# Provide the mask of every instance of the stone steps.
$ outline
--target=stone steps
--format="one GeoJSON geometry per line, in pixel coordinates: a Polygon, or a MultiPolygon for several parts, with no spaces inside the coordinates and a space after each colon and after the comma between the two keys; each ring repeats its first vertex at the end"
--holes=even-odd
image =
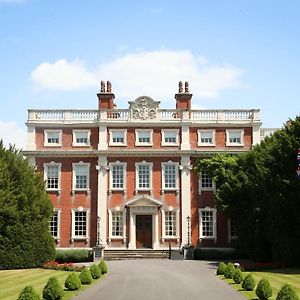
{"type": "Polygon", "coordinates": [[[169,251],[167,250],[162,250],[142,249],[133,250],[121,249],[104,249],[103,256],[104,256],[104,260],[115,260],[136,259],[168,259],[169,257],[169,251]]]}

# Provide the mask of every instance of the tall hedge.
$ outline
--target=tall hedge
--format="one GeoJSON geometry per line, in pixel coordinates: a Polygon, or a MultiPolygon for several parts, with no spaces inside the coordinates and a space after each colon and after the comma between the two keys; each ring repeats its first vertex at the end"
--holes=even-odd
{"type": "Polygon", "coordinates": [[[257,261],[280,260],[291,266],[300,265],[300,245],[299,241],[300,223],[299,213],[300,209],[300,180],[296,177],[297,162],[296,158],[300,143],[300,115],[293,120],[289,121],[283,128],[277,131],[270,137],[265,138],[261,143],[248,152],[239,155],[227,154],[219,154],[207,159],[198,159],[196,168],[198,172],[206,170],[216,183],[217,188],[216,195],[218,210],[226,213],[230,218],[234,219],[237,227],[239,245],[251,258],[257,261]]]}
{"type": "Polygon", "coordinates": [[[24,158],[21,152],[12,147],[8,149],[5,148],[0,140],[0,269],[21,268],[26,268],[39,266],[44,262],[54,258],[55,254],[54,242],[49,230],[49,221],[52,215],[53,207],[46,193],[43,180],[39,174],[36,174],[34,169],[24,158]]]}

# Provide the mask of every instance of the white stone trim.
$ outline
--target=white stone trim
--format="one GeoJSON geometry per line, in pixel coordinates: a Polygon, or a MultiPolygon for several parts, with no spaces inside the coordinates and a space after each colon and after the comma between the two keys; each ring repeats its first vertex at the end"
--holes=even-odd
{"type": "Polygon", "coordinates": [[[99,137],[98,150],[106,150],[108,149],[107,136],[107,126],[105,125],[100,125],[99,128],[99,137]]]}
{"type": "Polygon", "coordinates": [[[162,139],[161,142],[161,146],[178,146],[179,144],[179,129],[161,129],[161,135],[162,139]],[[165,137],[166,133],[174,133],[176,138],[175,144],[174,142],[165,142],[165,137]]]}
{"type": "Polygon", "coordinates": [[[178,162],[174,162],[170,160],[167,162],[163,162],[161,163],[161,167],[162,173],[161,171],[162,179],[162,190],[165,191],[178,191],[179,189],[179,164],[178,162]],[[167,165],[171,165],[175,166],[176,178],[175,177],[176,183],[174,188],[166,188],[165,185],[165,168],[167,165]]]}
{"type": "Polygon", "coordinates": [[[127,146],[127,129],[109,129],[109,146],[127,146]],[[114,133],[117,132],[123,133],[123,137],[124,141],[123,143],[119,142],[113,142],[113,133],[114,133]]]}
{"type": "Polygon", "coordinates": [[[135,190],[138,191],[152,191],[152,185],[153,177],[152,179],[153,173],[153,163],[151,162],[141,161],[143,162],[139,162],[135,163],[135,190]],[[149,188],[141,188],[140,189],[139,184],[138,167],[141,165],[148,165],[150,166],[149,183],[149,188]]]}
{"type": "Polygon", "coordinates": [[[126,183],[127,173],[127,163],[122,162],[118,161],[113,162],[109,163],[109,171],[110,169],[109,176],[109,190],[112,191],[126,191],[127,181],[126,183]],[[123,168],[123,188],[113,188],[112,183],[113,185],[113,178],[112,174],[113,166],[122,166],[123,168]]]}
{"type": "Polygon", "coordinates": [[[216,243],[217,235],[217,218],[216,216],[217,210],[216,208],[206,207],[204,208],[200,208],[198,209],[199,217],[199,239],[214,239],[216,243]],[[202,211],[213,212],[213,236],[203,236],[202,231],[202,211]]]}
{"type": "Polygon", "coordinates": [[[62,129],[45,129],[44,132],[44,146],[49,147],[61,147],[62,143],[62,129]],[[58,133],[59,142],[57,143],[48,143],[48,134],[50,133],[58,133]]]}
{"type": "Polygon", "coordinates": [[[90,146],[90,142],[91,130],[88,129],[84,130],[74,129],[72,132],[72,146],[75,147],[86,147],[90,146]],[[80,133],[86,133],[87,135],[87,143],[78,143],[76,142],[77,134],[80,133]]]}
{"type": "Polygon", "coordinates": [[[261,132],[260,125],[256,125],[252,127],[252,145],[254,146],[260,143],[261,139],[260,132],[261,132]]]}
{"type": "Polygon", "coordinates": [[[72,190],[73,192],[80,191],[87,191],[87,194],[90,190],[90,163],[85,163],[81,161],[78,163],[72,163],[72,190]],[[76,167],[78,167],[79,166],[86,166],[87,172],[87,187],[85,188],[76,188],[76,167]]]}
{"type": "Polygon", "coordinates": [[[244,129],[226,129],[226,146],[244,146],[244,129]],[[241,143],[233,143],[229,141],[230,135],[230,133],[240,133],[241,139],[241,143]]]}
{"type": "Polygon", "coordinates": [[[36,135],[35,130],[35,126],[33,125],[29,125],[28,123],[27,128],[27,142],[26,149],[28,150],[32,150],[30,151],[36,150],[35,133],[36,135]]]}
{"type": "Polygon", "coordinates": [[[191,149],[190,140],[190,136],[189,125],[183,124],[181,128],[181,145],[180,149],[183,150],[189,150],[191,149]]]}
{"type": "Polygon", "coordinates": [[[198,129],[197,132],[197,136],[198,140],[197,145],[200,146],[211,146],[211,147],[215,146],[215,129],[198,129]],[[209,131],[212,135],[212,143],[205,143],[201,142],[201,134],[204,133],[208,133],[209,131]]]}
{"type": "Polygon", "coordinates": [[[61,190],[61,171],[62,163],[57,163],[54,161],[52,161],[48,163],[44,163],[43,168],[44,166],[44,179],[46,187],[46,191],[55,191],[60,192],[61,190]],[[58,166],[58,188],[48,188],[47,185],[47,170],[48,166],[58,166]]]}
{"type": "Polygon", "coordinates": [[[89,242],[90,232],[90,210],[89,208],[77,207],[79,208],[75,208],[71,209],[71,217],[72,223],[71,228],[71,243],[72,243],[77,240],[85,240],[86,244],[90,243],[89,242]],[[86,212],[86,224],[87,228],[86,229],[86,236],[75,236],[75,212],[86,212]]]}
{"type": "Polygon", "coordinates": [[[135,146],[153,146],[153,129],[135,129],[135,146]],[[149,132],[150,136],[150,142],[148,143],[143,143],[139,142],[139,133],[141,132],[149,132]]]}

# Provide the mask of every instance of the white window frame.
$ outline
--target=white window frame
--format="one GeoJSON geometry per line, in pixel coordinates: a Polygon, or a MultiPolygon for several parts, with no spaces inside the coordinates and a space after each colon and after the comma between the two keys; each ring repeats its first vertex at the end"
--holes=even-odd
{"type": "Polygon", "coordinates": [[[77,129],[72,131],[72,146],[77,147],[86,147],[90,146],[90,142],[91,130],[81,130],[77,129]],[[86,133],[87,137],[87,143],[77,143],[76,138],[77,140],[77,134],[79,133],[86,133]]]}
{"type": "Polygon", "coordinates": [[[55,240],[57,242],[59,242],[60,238],[60,226],[61,220],[60,222],[61,218],[61,209],[59,208],[55,208],[54,211],[54,213],[57,213],[57,235],[55,238],[52,234],[51,229],[51,219],[49,223],[50,231],[50,232],[52,236],[55,240]]]}
{"type": "Polygon", "coordinates": [[[162,173],[161,171],[162,177],[162,190],[169,191],[177,191],[179,188],[179,164],[178,162],[168,161],[169,162],[165,162],[161,163],[162,173]],[[171,165],[175,167],[175,187],[173,188],[167,188],[165,185],[165,170],[166,166],[170,166],[171,165]]]}
{"type": "Polygon", "coordinates": [[[162,137],[161,144],[163,146],[178,146],[179,144],[179,129],[162,129],[161,132],[162,137]],[[176,140],[175,142],[166,142],[165,139],[167,133],[174,133],[176,140]]]}
{"type": "Polygon", "coordinates": [[[49,162],[51,163],[44,163],[44,179],[46,187],[46,191],[61,191],[61,168],[62,164],[61,163],[57,163],[53,161],[49,162]],[[47,170],[49,166],[57,166],[58,168],[58,188],[48,188],[47,183],[48,176],[47,175],[47,170]]]}
{"type": "Polygon", "coordinates": [[[116,240],[123,240],[125,243],[126,239],[126,210],[121,210],[120,207],[117,207],[113,209],[108,209],[109,221],[109,238],[108,236],[109,242],[113,239],[116,240]],[[118,213],[123,214],[123,224],[122,228],[123,232],[122,236],[116,236],[111,233],[113,233],[112,229],[113,225],[112,223],[113,217],[113,213],[118,213]]]}
{"type": "Polygon", "coordinates": [[[153,163],[145,162],[147,161],[143,161],[141,162],[135,163],[135,168],[136,186],[135,190],[138,191],[152,191],[152,184],[153,178],[152,180],[153,170],[153,163]],[[148,165],[150,167],[149,176],[149,188],[140,188],[139,185],[139,166],[141,166],[142,165],[148,165]]]}
{"type": "Polygon", "coordinates": [[[74,240],[85,240],[87,244],[90,234],[90,209],[81,207],[77,207],[79,208],[75,208],[71,209],[72,228],[71,233],[71,241],[74,242],[74,240]],[[86,235],[84,236],[75,236],[75,213],[78,212],[85,212],[86,214],[86,235]]]}
{"type": "Polygon", "coordinates": [[[202,191],[210,191],[215,192],[216,190],[216,186],[214,180],[210,179],[212,180],[212,187],[202,187],[202,179],[203,175],[202,175],[203,173],[201,172],[199,176],[198,186],[199,188],[199,193],[200,195],[202,191]]]}
{"type": "Polygon", "coordinates": [[[109,146],[127,146],[127,129],[109,129],[109,146]],[[121,142],[114,142],[113,139],[113,134],[118,132],[119,133],[123,133],[123,137],[124,141],[123,143],[121,142]]]}
{"type": "Polygon", "coordinates": [[[162,215],[162,241],[164,242],[165,239],[177,239],[179,242],[180,237],[179,236],[179,227],[180,211],[178,208],[174,209],[174,208],[170,206],[166,210],[162,209],[161,211],[162,215]],[[166,229],[165,225],[166,219],[166,212],[170,212],[168,211],[172,211],[176,213],[176,235],[174,236],[170,236],[166,235],[166,229]]]}
{"type": "Polygon", "coordinates": [[[217,217],[216,212],[217,214],[217,209],[215,208],[206,207],[204,208],[200,208],[198,209],[199,215],[199,239],[214,239],[216,242],[217,234],[217,217]],[[202,230],[203,232],[202,219],[202,212],[212,212],[213,214],[213,225],[212,227],[213,231],[213,235],[211,236],[204,236],[202,230]]]}
{"type": "Polygon", "coordinates": [[[135,146],[153,146],[153,129],[136,129],[135,132],[135,146]],[[139,142],[139,136],[141,132],[148,132],[150,136],[150,141],[149,143],[145,142],[146,143],[142,142],[139,142]]]}
{"type": "Polygon", "coordinates": [[[227,129],[226,132],[226,146],[244,146],[244,130],[242,129],[227,129]],[[240,133],[241,143],[236,143],[230,142],[230,134],[232,133],[240,133]]]}
{"type": "Polygon", "coordinates": [[[200,129],[197,131],[198,139],[198,146],[215,146],[215,131],[214,129],[206,130],[200,129]],[[201,142],[201,137],[202,133],[211,133],[212,137],[212,143],[209,143],[201,142]]]}
{"type": "Polygon", "coordinates": [[[72,181],[72,189],[74,192],[79,191],[90,191],[90,163],[85,163],[81,161],[78,163],[72,163],[72,169],[73,167],[72,174],[73,172],[72,176],[73,180],[72,181]],[[76,167],[78,167],[79,166],[86,166],[87,170],[87,187],[85,188],[76,188],[76,167]]]}
{"type": "Polygon", "coordinates": [[[231,235],[231,220],[232,219],[228,218],[228,240],[230,243],[233,239],[234,240],[238,239],[238,236],[236,235],[231,235]]]}
{"type": "Polygon", "coordinates": [[[127,167],[127,163],[122,163],[119,161],[114,162],[109,164],[110,175],[109,180],[110,178],[110,190],[113,191],[126,191],[126,179],[127,167]],[[113,187],[113,167],[116,166],[122,166],[123,168],[123,188],[119,188],[113,187]]]}
{"type": "Polygon", "coordinates": [[[62,145],[62,130],[60,129],[54,129],[56,130],[52,129],[46,129],[48,130],[44,130],[44,146],[51,147],[61,147],[62,145]],[[49,143],[48,140],[48,134],[50,133],[56,133],[58,134],[59,142],[57,143],[49,143]]]}

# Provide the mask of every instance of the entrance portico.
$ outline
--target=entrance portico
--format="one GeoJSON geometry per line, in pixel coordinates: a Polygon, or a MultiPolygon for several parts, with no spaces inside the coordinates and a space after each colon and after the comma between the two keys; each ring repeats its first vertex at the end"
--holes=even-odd
{"type": "Polygon", "coordinates": [[[147,195],[140,195],[125,204],[129,211],[129,243],[128,248],[131,249],[142,248],[146,248],[159,249],[159,235],[158,237],[159,230],[158,213],[160,208],[162,204],[161,202],[147,195]]]}

